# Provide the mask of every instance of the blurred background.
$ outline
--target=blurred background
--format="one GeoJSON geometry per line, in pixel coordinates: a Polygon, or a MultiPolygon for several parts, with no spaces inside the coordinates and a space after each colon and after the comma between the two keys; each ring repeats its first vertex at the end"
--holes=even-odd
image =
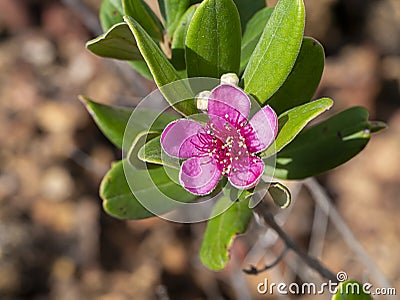
{"type": "MultiPolygon", "coordinates": [[[[232,250],[232,262],[224,272],[215,273],[205,270],[197,256],[205,224],[186,225],[171,223],[158,218],[126,222],[111,218],[102,211],[98,190],[100,181],[112,162],[121,156],[96,127],[76,95],[82,94],[104,103],[132,106],[154,88],[153,84],[141,78],[125,64],[96,57],[85,49],[85,42],[101,32],[97,17],[100,0],[0,0],[0,299],[100,299],[104,300],[147,299],[278,299],[278,296],[258,295],[256,286],[265,279],[301,283],[307,270],[293,254],[273,269],[256,276],[245,275],[241,270],[251,263],[261,266],[279,255],[283,245],[261,225],[253,224],[247,236],[237,239],[232,250]]],[[[316,96],[330,96],[336,101],[331,114],[355,105],[368,107],[372,118],[388,122],[389,128],[373,137],[366,149],[350,162],[317,179],[333,202],[343,221],[336,214],[329,220],[321,210],[322,205],[307,189],[311,182],[290,184],[296,200],[291,209],[281,219],[287,232],[307,249],[311,244],[314,253],[334,272],[344,270],[353,278],[381,283],[388,281],[400,292],[400,37],[400,0],[305,0],[307,8],[307,34],[320,40],[326,49],[327,60],[323,79],[316,96]],[[353,240],[343,228],[347,223],[359,244],[353,240]]],[[[326,296],[304,296],[299,299],[330,299],[326,296]]]]}

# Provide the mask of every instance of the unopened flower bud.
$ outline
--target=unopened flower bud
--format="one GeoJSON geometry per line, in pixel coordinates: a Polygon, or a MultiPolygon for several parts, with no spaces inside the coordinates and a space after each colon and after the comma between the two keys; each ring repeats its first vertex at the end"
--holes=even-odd
{"type": "Polygon", "coordinates": [[[195,99],[196,101],[197,109],[199,109],[201,111],[207,111],[208,107],[208,100],[211,93],[210,91],[202,91],[197,95],[195,99]]]}
{"type": "Polygon", "coordinates": [[[221,84],[227,84],[235,86],[238,86],[239,80],[238,76],[234,73],[226,73],[221,76],[221,84]]]}

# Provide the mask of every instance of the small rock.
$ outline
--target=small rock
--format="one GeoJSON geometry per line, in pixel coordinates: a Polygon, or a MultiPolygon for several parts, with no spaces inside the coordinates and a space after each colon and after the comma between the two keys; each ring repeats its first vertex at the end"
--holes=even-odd
{"type": "Polygon", "coordinates": [[[57,201],[65,200],[69,196],[72,194],[74,187],[74,183],[72,178],[70,174],[64,169],[60,167],[51,167],[45,172],[42,178],[41,183],[41,194],[45,197],[57,201]]]}
{"type": "Polygon", "coordinates": [[[42,104],[38,107],[36,115],[38,124],[42,130],[52,133],[60,133],[71,132],[75,129],[81,126],[82,122],[85,120],[80,113],[82,111],[78,107],[71,103],[47,101],[42,104]]]}
{"type": "Polygon", "coordinates": [[[24,59],[36,67],[44,67],[50,65],[55,60],[56,56],[55,48],[53,44],[49,40],[37,35],[26,39],[22,45],[21,54],[24,59]]]}
{"type": "Polygon", "coordinates": [[[188,261],[187,252],[183,245],[178,241],[171,241],[163,245],[161,256],[162,264],[167,270],[173,274],[183,274],[188,267],[188,261]]]}
{"type": "Polygon", "coordinates": [[[53,263],[52,270],[52,277],[57,280],[60,281],[67,281],[72,279],[76,270],[76,268],[75,264],[70,258],[66,257],[60,257],[53,263]]]}
{"type": "Polygon", "coordinates": [[[76,206],[69,202],[55,202],[44,199],[38,199],[32,204],[32,209],[31,216],[35,224],[40,224],[40,225],[58,233],[71,234],[76,230],[75,222],[76,206]]]}

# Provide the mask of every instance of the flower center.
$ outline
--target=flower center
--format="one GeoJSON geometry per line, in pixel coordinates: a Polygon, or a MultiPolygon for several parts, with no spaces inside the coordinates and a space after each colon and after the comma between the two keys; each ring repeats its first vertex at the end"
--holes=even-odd
{"type": "Polygon", "coordinates": [[[205,130],[197,134],[200,145],[196,145],[196,147],[202,154],[202,156],[208,156],[215,161],[214,162],[223,175],[229,176],[231,172],[234,172],[243,167],[248,161],[248,159],[256,156],[250,152],[246,143],[245,135],[247,130],[244,123],[240,124],[239,129],[235,128],[227,122],[224,127],[224,130],[217,130],[213,123],[208,123],[205,130]]]}

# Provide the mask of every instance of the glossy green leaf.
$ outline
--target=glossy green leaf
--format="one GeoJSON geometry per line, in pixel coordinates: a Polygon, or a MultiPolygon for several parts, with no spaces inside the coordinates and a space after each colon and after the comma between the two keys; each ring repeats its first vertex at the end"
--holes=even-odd
{"type": "Polygon", "coordinates": [[[189,26],[186,38],[186,61],[188,77],[211,77],[218,78],[225,73],[232,72],[237,74],[239,71],[240,61],[241,31],[239,14],[233,0],[205,0],[200,4],[195,13],[189,26]]]}
{"type": "Polygon", "coordinates": [[[169,36],[171,38],[176,30],[182,17],[183,16],[190,5],[190,1],[188,0],[165,0],[165,5],[166,21],[167,27],[166,25],[168,37],[169,36]]]}
{"type": "Polygon", "coordinates": [[[97,103],[86,97],[80,96],[79,98],[85,106],[100,129],[107,138],[117,147],[122,148],[123,139],[126,126],[131,115],[133,110],[132,108],[129,108],[113,106],[97,103]]]}
{"type": "Polygon", "coordinates": [[[132,68],[134,68],[136,72],[137,72],[144,77],[150,80],[154,81],[154,79],[149,68],[144,60],[140,61],[129,61],[129,65],[130,64],[132,68]]]}
{"type": "Polygon", "coordinates": [[[148,5],[142,0],[122,0],[123,10],[125,16],[129,16],[135,19],[150,36],[154,39],[158,41],[163,41],[163,27],[161,23],[157,17],[148,5]]]}
{"type": "Polygon", "coordinates": [[[167,28],[166,12],[165,7],[165,2],[169,0],[157,0],[161,14],[163,23],[167,28]]]}
{"type": "Polygon", "coordinates": [[[123,22],[123,10],[121,0],[103,0],[102,4],[101,5],[99,15],[101,24],[104,32],[108,31],[113,25],[123,22]]]}
{"type": "Polygon", "coordinates": [[[130,17],[124,17],[125,21],[126,21],[135,37],[140,51],[150,69],[156,83],[167,100],[176,110],[186,116],[197,113],[197,109],[194,102],[192,92],[186,81],[175,82],[181,79],[177,71],[168,60],[165,55],[141,26],[137,21],[130,17]],[[167,84],[174,82],[176,83],[172,87],[168,88],[167,84]],[[189,99],[185,101],[179,101],[182,99],[189,99]]]}
{"type": "Polygon", "coordinates": [[[133,141],[130,149],[128,153],[126,158],[131,165],[134,166],[139,167],[143,167],[144,163],[144,161],[139,158],[138,155],[139,150],[148,142],[155,138],[159,137],[161,133],[160,131],[150,130],[145,130],[138,133],[133,141]]]}
{"type": "MultiPolygon", "coordinates": [[[[115,25],[124,21],[123,18],[124,13],[123,11],[122,0],[103,0],[100,10],[100,19],[104,32],[106,32],[115,25]]],[[[147,66],[145,61],[141,60],[132,60],[128,63],[140,74],[148,79],[153,80],[151,73],[147,66]]],[[[115,50],[109,47],[111,51],[108,51],[108,57],[113,57],[114,59],[115,53],[114,55],[115,50]]],[[[136,51],[137,48],[135,38],[134,40],[133,49],[129,49],[132,51],[136,51]]],[[[100,53],[97,55],[105,56],[100,53]]],[[[102,52],[107,51],[103,49],[102,52]]],[[[109,45],[109,46],[113,47],[113,45],[109,45]]],[[[121,52],[120,50],[117,52],[121,52]]],[[[116,58],[120,59],[119,57],[116,58]]]]}
{"type": "Polygon", "coordinates": [[[135,120],[129,122],[134,108],[129,108],[107,105],[95,102],[88,98],[83,96],[78,97],[84,104],[98,126],[107,138],[117,147],[121,148],[125,145],[131,146],[132,141],[135,139],[138,133],[144,130],[162,131],[168,123],[176,119],[176,116],[164,113],[160,115],[157,111],[144,110],[140,111],[135,120]],[[125,135],[126,139],[124,142],[124,136],[125,135]],[[129,123],[129,129],[127,127],[129,123]],[[148,122],[153,122],[149,124],[148,122]]]}
{"type": "Polygon", "coordinates": [[[179,21],[189,6],[202,2],[202,0],[158,0],[159,7],[164,21],[165,26],[167,29],[167,35],[171,38],[175,32],[178,25],[174,28],[174,23],[179,22],[179,21]],[[186,9],[184,10],[184,6],[186,9]]]}
{"type": "Polygon", "coordinates": [[[172,62],[174,66],[177,70],[182,70],[186,69],[185,56],[185,42],[189,25],[194,14],[196,10],[197,6],[191,6],[182,17],[179,22],[177,27],[173,35],[172,44],[172,62]]]}
{"type": "MultiPolygon", "coordinates": [[[[371,132],[375,132],[384,128],[384,124],[380,122],[368,122],[368,112],[365,108],[359,107],[354,107],[337,114],[317,125],[309,128],[300,133],[296,138],[277,155],[276,167],[274,175],[276,178],[289,179],[302,179],[319,174],[334,168],[346,162],[364,149],[370,138],[371,132]]],[[[272,175],[273,171],[270,167],[266,167],[266,173],[272,175]]]]}
{"type": "Polygon", "coordinates": [[[284,83],[274,95],[267,102],[278,114],[282,113],[291,108],[310,101],[312,98],[320,82],[324,68],[324,63],[325,59],[324,50],[321,44],[313,38],[305,37],[303,41],[300,51],[295,64],[290,74],[284,83]]]}
{"type": "Polygon", "coordinates": [[[252,55],[243,75],[244,84],[244,88],[246,92],[254,96],[262,103],[263,103],[274,94],[285,81],[294,66],[302,42],[305,20],[305,13],[303,0],[280,0],[276,6],[252,55]]]}
{"type": "Polygon", "coordinates": [[[169,197],[183,203],[189,202],[197,198],[186,191],[179,185],[173,182],[169,177],[174,171],[177,177],[177,172],[173,170],[168,170],[168,176],[164,168],[158,168],[142,169],[131,166],[125,159],[116,163],[104,177],[100,187],[100,195],[103,200],[103,206],[105,211],[112,216],[121,219],[142,219],[155,216],[141,204],[150,199],[157,208],[157,215],[162,214],[177,208],[179,204],[165,200],[169,197]],[[136,192],[133,194],[126,178],[130,178],[131,186],[136,192]],[[136,196],[142,201],[141,203],[136,196]]]}
{"type": "Polygon", "coordinates": [[[138,153],[138,156],[142,161],[155,164],[163,165],[162,156],[162,149],[160,141],[160,137],[153,139],[146,144],[141,147],[138,153]]]}
{"type": "MultiPolygon", "coordinates": [[[[115,24],[104,34],[86,43],[86,46],[90,51],[99,56],[123,60],[128,60],[128,62],[139,74],[148,79],[154,80],[150,71],[139,50],[134,37],[128,26],[125,22],[115,24]]],[[[123,22],[122,16],[121,19],[123,22]]]]}
{"type": "MultiPolygon", "coordinates": [[[[159,136],[149,141],[144,145],[137,151],[137,157],[141,160],[147,163],[155,164],[160,165],[165,165],[170,167],[179,169],[179,160],[172,158],[167,154],[163,150],[161,146],[160,140],[161,136],[159,136]]],[[[209,120],[207,116],[203,114],[199,114],[191,118],[191,119],[204,124],[206,122],[209,120]]],[[[133,148],[137,148],[137,145],[133,145],[129,152],[128,157],[129,157],[135,152],[133,148]]],[[[137,159],[134,156],[133,159],[137,159]]]]}
{"type": "Polygon", "coordinates": [[[138,48],[134,37],[127,24],[125,22],[116,24],[110,28],[107,32],[94,39],[87,42],[86,45],[87,49],[97,55],[102,57],[113,58],[123,60],[143,60],[143,59],[138,48]]]}
{"type": "Polygon", "coordinates": [[[270,17],[274,9],[275,8],[271,8],[267,7],[258,12],[251,18],[247,24],[242,40],[241,49],[241,54],[240,73],[244,70],[248,63],[253,52],[256,47],[259,40],[270,17]]]}
{"type": "Polygon", "coordinates": [[[158,111],[154,111],[149,109],[136,109],[128,123],[125,131],[122,150],[126,153],[131,150],[141,137],[142,136],[146,137],[145,141],[147,141],[151,138],[161,134],[165,127],[171,122],[177,119],[177,116],[164,112],[160,114],[158,111]]]}
{"type": "Polygon", "coordinates": [[[249,199],[234,202],[236,201],[227,192],[219,199],[214,208],[212,214],[217,216],[209,220],[207,226],[203,239],[200,252],[200,258],[204,265],[211,269],[216,271],[221,270],[225,267],[228,262],[230,257],[229,252],[236,235],[244,233],[247,229],[252,217],[252,210],[249,206],[249,199]]]}
{"type": "Polygon", "coordinates": [[[371,295],[370,294],[371,290],[368,290],[364,291],[363,289],[363,285],[358,282],[354,280],[348,280],[340,283],[336,294],[332,296],[332,300],[371,300],[373,299],[371,295]]]}
{"type": "Polygon", "coordinates": [[[274,145],[270,147],[265,151],[261,153],[261,157],[267,157],[271,155],[280,151],[293,140],[310,121],[314,119],[325,111],[329,109],[333,104],[332,100],[328,98],[322,98],[312,102],[304,104],[300,106],[294,108],[282,114],[278,117],[278,126],[279,130],[274,145]]]}
{"type": "Polygon", "coordinates": [[[249,21],[254,15],[257,12],[265,7],[265,0],[234,0],[240,15],[241,25],[242,29],[244,29],[246,25],[249,21]]]}
{"type": "Polygon", "coordinates": [[[271,183],[268,189],[268,191],[275,204],[281,208],[286,208],[290,205],[291,201],[291,194],[289,190],[286,186],[281,183],[277,182],[272,182],[274,183],[271,183]]]}
{"type": "MultiPolygon", "coordinates": [[[[145,162],[160,165],[164,165],[172,168],[179,169],[179,162],[168,156],[163,150],[160,143],[160,136],[159,136],[149,141],[138,150],[137,156],[139,159],[145,162]]],[[[129,160],[134,152],[134,151],[130,151],[129,160]]],[[[132,146],[132,150],[135,148],[132,146]]]]}

